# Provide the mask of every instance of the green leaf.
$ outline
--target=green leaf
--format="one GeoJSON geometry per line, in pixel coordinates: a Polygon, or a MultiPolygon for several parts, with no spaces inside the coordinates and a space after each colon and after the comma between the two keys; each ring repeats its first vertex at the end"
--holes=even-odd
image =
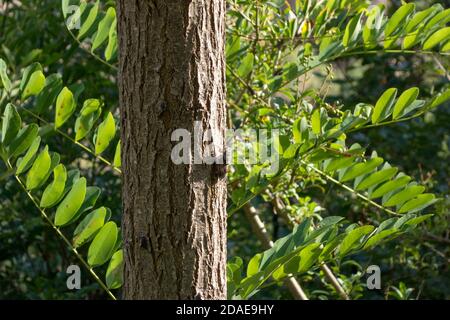
{"type": "Polygon", "coordinates": [[[363,29],[363,37],[364,45],[368,50],[376,46],[376,42],[378,33],[383,19],[383,14],[381,14],[379,6],[374,6],[368,14],[367,17],[366,23],[363,29]]]}
{"type": "Polygon", "coordinates": [[[88,32],[91,28],[96,20],[98,14],[99,8],[99,1],[97,1],[94,6],[92,6],[86,19],[82,25],[79,32],[77,37],[78,39],[82,39],[88,32]]]}
{"type": "Polygon", "coordinates": [[[296,120],[293,125],[293,133],[294,139],[296,143],[301,143],[306,140],[308,140],[308,126],[307,119],[304,117],[296,120]]]}
{"type": "Polygon", "coordinates": [[[421,27],[420,29],[412,33],[410,33],[404,37],[402,45],[403,50],[405,50],[409,49],[418,43],[419,43],[423,35],[423,31],[424,27],[421,27]]]}
{"type": "Polygon", "coordinates": [[[365,178],[357,185],[356,190],[358,191],[367,189],[378,184],[386,181],[390,179],[397,173],[398,169],[399,168],[386,168],[372,174],[365,178]]]}
{"type": "Polygon", "coordinates": [[[429,20],[425,26],[425,31],[428,31],[432,29],[437,28],[447,23],[450,19],[450,8],[449,8],[437,14],[431,19],[429,20]]]}
{"type": "Polygon", "coordinates": [[[317,260],[320,255],[321,251],[320,247],[321,243],[313,243],[308,245],[300,251],[298,255],[293,258],[287,263],[285,264],[284,269],[284,273],[287,274],[293,273],[291,274],[302,273],[308,271],[315,264],[317,260]]]}
{"type": "Polygon", "coordinates": [[[449,100],[450,100],[450,88],[448,89],[434,98],[431,103],[429,108],[432,109],[433,109],[439,106],[449,100]]]}
{"type": "Polygon", "coordinates": [[[61,4],[62,6],[62,11],[64,18],[66,18],[68,13],[69,8],[70,0],[62,0],[61,4]]]}
{"type": "Polygon", "coordinates": [[[248,53],[242,61],[237,71],[238,75],[242,78],[244,78],[248,76],[253,69],[254,61],[254,57],[253,53],[248,53]]]}
{"type": "Polygon", "coordinates": [[[57,74],[53,74],[47,77],[45,81],[45,85],[43,89],[36,98],[35,109],[38,114],[41,114],[48,110],[48,109],[55,101],[63,86],[62,81],[61,75],[57,74]]]}
{"type": "Polygon", "coordinates": [[[118,250],[120,251],[115,252],[112,257],[108,266],[106,273],[106,283],[109,289],[117,289],[121,287],[123,283],[123,250],[118,250]]]}
{"type": "Polygon", "coordinates": [[[446,52],[450,51],[450,41],[448,41],[448,42],[444,44],[441,48],[441,52],[446,52]]]}
{"type": "Polygon", "coordinates": [[[46,79],[42,71],[38,70],[33,73],[32,73],[25,86],[23,91],[22,92],[22,100],[24,100],[31,96],[33,96],[39,94],[43,89],[45,85],[45,81],[46,79]]]}
{"type": "Polygon", "coordinates": [[[249,262],[247,268],[247,277],[251,277],[253,275],[258,273],[260,264],[261,263],[262,255],[261,253],[257,253],[249,262]]]}
{"type": "Polygon", "coordinates": [[[91,52],[92,50],[92,52],[102,45],[106,40],[108,38],[110,29],[112,24],[116,18],[116,12],[114,8],[110,7],[107,11],[105,17],[100,21],[98,29],[95,37],[93,41],[91,52]]]}
{"type": "Polygon", "coordinates": [[[52,183],[47,186],[42,196],[40,203],[40,207],[45,208],[49,208],[54,206],[60,201],[64,194],[65,186],[67,178],[67,172],[65,166],[59,163],[53,170],[54,179],[52,183]]]}
{"type": "Polygon", "coordinates": [[[26,182],[26,186],[27,190],[32,190],[36,188],[41,185],[50,169],[51,165],[51,159],[50,155],[48,151],[48,146],[46,146],[42,152],[38,155],[31,168],[27,175],[26,182]]]}
{"type": "Polygon", "coordinates": [[[2,84],[6,91],[9,92],[10,92],[11,88],[11,82],[7,74],[7,66],[4,60],[2,59],[0,59],[0,84],[2,84]]]}
{"type": "Polygon", "coordinates": [[[415,8],[415,4],[414,3],[410,3],[402,6],[394,13],[387,23],[385,29],[384,33],[385,37],[386,38],[393,34],[404,25],[404,23],[409,15],[412,13],[415,8]]]}
{"type": "Polygon", "coordinates": [[[56,104],[55,123],[55,128],[58,128],[62,126],[74,112],[76,107],[76,103],[72,92],[65,86],[60,93],[57,98],[56,104]]]}
{"type": "Polygon", "coordinates": [[[93,208],[101,193],[101,189],[97,187],[93,186],[91,186],[86,188],[86,191],[85,198],[82,205],[75,216],[77,218],[76,219],[83,213],[93,208]]]}
{"type": "Polygon", "coordinates": [[[342,182],[346,182],[366,173],[369,173],[377,167],[382,163],[383,163],[383,159],[378,157],[374,157],[376,158],[372,158],[367,161],[363,163],[359,163],[354,165],[348,169],[340,180],[342,182]]]}
{"type": "Polygon", "coordinates": [[[21,124],[22,122],[19,114],[14,106],[10,103],[8,103],[5,108],[2,120],[2,142],[4,146],[8,146],[13,139],[17,137],[17,135],[20,130],[21,124]]]}
{"type": "Polygon", "coordinates": [[[344,47],[349,47],[352,43],[356,41],[361,30],[361,16],[363,15],[355,15],[349,22],[346,27],[343,38],[343,43],[344,47]]]}
{"type": "Polygon", "coordinates": [[[321,132],[321,113],[319,108],[315,109],[312,115],[311,122],[312,129],[314,134],[319,135],[321,132]]]}
{"type": "Polygon", "coordinates": [[[113,139],[115,135],[115,121],[111,112],[109,112],[104,121],[99,125],[97,133],[94,140],[95,146],[95,152],[97,155],[102,153],[109,145],[113,139]]]}
{"type": "Polygon", "coordinates": [[[101,113],[101,102],[96,99],[89,99],[84,102],[83,107],[80,113],[80,115],[77,119],[75,125],[75,129],[76,135],[75,140],[78,141],[82,139],[89,133],[92,128],[94,124],[98,119],[101,113]]]}
{"type": "Polygon", "coordinates": [[[413,31],[429,17],[435,12],[436,8],[434,6],[425,10],[418,12],[414,15],[412,19],[410,19],[405,28],[406,33],[409,33],[413,31]]]}
{"type": "Polygon", "coordinates": [[[358,227],[349,232],[345,237],[342,242],[339,249],[339,255],[341,258],[343,257],[351,251],[359,249],[360,245],[361,245],[361,241],[364,236],[371,233],[374,229],[374,226],[368,225],[364,226],[358,227]]]}
{"type": "Polygon", "coordinates": [[[118,234],[118,230],[116,224],[113,222],[107,222],[101,229],[97,234],[91,244],[88,251],[88,263],[93,267],[102,265],[108,261],[112,255],[117,240],[118,234]]]}
{"type": "Polygon", "coordinates": [[[38,63],[35,62],[30,65],[24,69],[24,70],[20,85],[19,87],[22,98],[22,100],[25,94],[25,90],[29,82],[32,75],[39,71],[41,72],[43,71],[42,66],[38,63]]]}
{"type": "Polygon", "coordinates": [[[69,223],[76,214],[82,205],[85,198],[86,192],[86,180],[84,177],[77,180],[69,192],[64,199],[59,205],[56,212],[55,219],[55,226],[62,226],[69,223]]]}
{"type": "Polygon", "coordinates": [[[75,169],[71,170],[69,170],[67,174],[67,179],[65,187],[64,194],[65,195],[71,190],[75,183],[79,180],[80,176],[80,174],[79,170],[75,169]]]}
{"type": "Polygon", "coordinates": [[[33,123],[21,129],[17,135],[17,136],[10,144],[7,148],[7,152],[10,158],[18,156],[25,152],[31,145],[38,134],[39,127],[33,123]]]}
{"type": "Polygon", "coordinates": [[[120,168],[121,166],[121,142],[120,139],[116,147],[114,158],[113,164],[116,168],[120,168]]]}
{"type": "Polygon", "coordinates": [[[393,119],[396,119],[400,117],[403,113],[403,111],[417,99],[419,93],[419,89],[417,87],[413,87],[403,92],[397,101],[394,107],[393,115],[393,119]]]}
{"type": "Polygon", "coordinates": [[[425,221],[433,216],[433,214],[425,214],[427,215],[422,215],[411,219],[406,222],[405,225],[412,227],[414,227],[419,224],[425,221]]]}
{"type": "Polygon", "coordinates": [[[397,89],[395,88],[391,88],[387,90],[386,90],[378,100],[374,108],[372,116],[372,121],[374,124],[379,122],[385,119],[390,115],[392,106],[397,94],[397,89]]]}
{"type": "Polygon", "coordinates": [[[105,57],[107,61],[111,60],[116,56],[118,48],[117,39],[117,20],[114,20],[110,27],[108,39],[108,44],[105,50],[105,57]]]}
{"type": "Polygon", "coordinates": [[[387,238],[393,236],[393,235],[398,233],[400,231],[397,229],[387,229],[375,234],[369,238],[363,248],[365,250],[372,248],[380,243],[387,238]]]}
{"type": "Polygon", "coordinates": [[[50,164],[50,168],[47,173],[43,180],[41,182],[37,187],[37,188],[41,188],[47,181],[48,179],[51,175],[55,167],[59,165],[60,161],[60,156],[58,153],[54,152],[50,152],[51,161],[50,164]]]}
{"type": "Polygon", "coordinates": [[[370,198],[373,199],[378,198],[392,191],[404,186],[405,185],[411,180],[411,177],[407,176],[402,176],[392,181],[389,181],[380,186],[371,193],[370,198]]]}
{"type": "Polygon", "coordinates": [[[105,207],[101,207],[88,214],[78,225],[74,232],[73,241],[74,247],[76,248],[81,246],[92,239],[104,224],[107,219],[107,210],[105,207]]]}
{"type": "Polygon", "coordinates": [[[17,162],[17,166],[16,175],[20,175],[21,174],[30,168],[34,161],[35,157],[40,145],[41,139],[39,136],[37,136],[27,151],[23,158],[20,158],[17,162]]]}
{"type": "Polygon", "coordinates": [[[421,194],[419,195],[415,198],[408,201],[402,206],[398,212],[398,213],[413,212],[419,211],[434,203],[436,200],[434,194],[428,194],[421,194]]]}
{"type": "Polygon", "coordinates": [[[388,206],[393,206],[400,205],[404,203],[408,200],[423,192],[425,189],[425,187],[416,185],[411,186],[407,187],[403,190],[398,192],[391,196],[388,200],[383,203],[383,205],[388,206]]]}
{"type": "Polygon", "coordinates": [[[450,27],[446,27],[439,30],[435,32],[424,42],[423,46],[423,50],[430,50],[440,43],[443,43],[449,39],[450,39],[450,27]]]}

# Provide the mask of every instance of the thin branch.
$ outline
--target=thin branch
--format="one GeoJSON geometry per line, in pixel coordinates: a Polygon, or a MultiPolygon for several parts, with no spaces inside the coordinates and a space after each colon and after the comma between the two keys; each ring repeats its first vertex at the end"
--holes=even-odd
{"type": "Polygon", "coordinates": [[[382,210],[392,215],[400,216],[401,215],[396,212],[391,210],[379,204],[349,187],[339,181],[321,170],[317,168],[313,165],[304,161],[305,160],[300,160],[302,164],[303,164],[314,171],[328,180],[338,185],[344,189],[354,194],[358,197],[365,201],[381,210],[382,210]]]}
{"type": "MultiPolygon", "coordinates": [[[[111,299],[116,300],[117,299],[95,272],[93,269],[85,260],[77,250],[67,238],[53,222],[45,212],[40,207],[37,201],[32,194],[28,191],[23,183],[17,175],[14,176],[20,186],[30,199],[35,206],[39,211],[42,216],[53,229],[60,238],[64,241],[71,251],[78,259],[89,272],[94,279],[100,286],[108,295],[111,299]]],[[[7,164],[8,169],[12,170],[12,166],[9,161],[5,163],[7,164]]]]}
{"type": "Polygon", "coordinates": [[[51,123],[46,120],[38,115],[22,106],[19,106],[20,108],[32,116],[36,119],[42,122],[47,125],[50,125],[53,129],[56,132],[82,149],[93,156],[97,159],[109,166],[114,170],[120,174],[122,174],[122,172],[120,168],[116,167],[113,163],[101,156],[97,154],[92,150],[86,146],[81,143],[77,141],[67,134],[59,129],[55,128],[51,124],[51,123]]]}
{"type": "Polygon", "coordinates": [[[119,69],[115,66],[109,63],[102,58],[91,51],[84,48],[82,43],[75,35],[66,25],[66,29],[73,39],[77,44],[80,49],[84,51],[90,55],[98,61],[111,68],[116,71],[119,69]]]}

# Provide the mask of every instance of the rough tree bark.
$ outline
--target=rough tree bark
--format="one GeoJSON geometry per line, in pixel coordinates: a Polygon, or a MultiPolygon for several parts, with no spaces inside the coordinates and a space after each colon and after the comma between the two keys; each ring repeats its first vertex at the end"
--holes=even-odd
{"type": "Polygon", "coordinates": [[[215,127],[223,137],[226,129],[225,94],[225,61],[224,56],[225,26],[225,0],[118,0],[118,25],[120,54],[119,81],[121,120],[123,181],[123,230],[125,262],[123,295],[125,299],[226,299],[226,176],[218,174],[217,165],[197,164],[175,165],[171,160],[171,151],[176,142],[171,142],[171,134],[176,129],[183,128],[193,133],[194,120],[200,120],[204,130],[215,127]]]}

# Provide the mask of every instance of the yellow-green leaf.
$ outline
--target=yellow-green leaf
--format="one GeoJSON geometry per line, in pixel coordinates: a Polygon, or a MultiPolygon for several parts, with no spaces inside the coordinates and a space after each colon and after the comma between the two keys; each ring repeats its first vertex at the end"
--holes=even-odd
{"type": "Polygon", "coordinates": [[[343,38],[343,43],[344,47],[347,47],[351,45],[357,38],[361,30],[361,15],[357,15],[350,20],[346,27],[343,38]]]}
{"type": "Polygon", "coordinates": [[[38,133],[39,127],[33,123],[21,129],[17,135],[17,136],[10,144],[7,148],[7,152],[10,157],[14,157],[18,156],[27,151],[33,142],[36,137],[38,133]]]}
{"type": "Polygon", "coordinates": [[[253,69],[254,61],[254,57],[253,53],[248,53],[242,61],[237,71],[238,75],[242,78],[244,78],[248,76],[252,70],[253,69]]]}
{"type": "Polygon", "coordinates": [[[365,178],[357,185],[356,190],[358,191],[367,189],[373,186],[386,181],[390,179],[397,173],[398,169],[396,168],[386,168],[372,174],[365,178]]]}
{"type": "Polygon", "coordinates": [[[58,96],[56,103],[55,125],[55,129],[61,127],[68,119],[73,113],[75,111],[76,105],[73,93],[66,87],[64,87],[58,96]]]}
{"type": "Polygon", "coordinates": [[[312,115],[311,122],[312,129],[314,134],[319,135],[321,132],[321,113],[319,108],[315,109],[312,115]]]}
{"type": "Polygon", "coordinates": [[[86,179],[83,177],[76,181],[72,188],[61,203],[59,205],[56,212],[55,218],[55,222],[56,226],[62,226],[70,222],[82,205],[85,198],[86,192],[86,179]]]}
{"type": "Polygon", "coordinates": [[[412,186],[406,187],[406,188],[398,192],[391,196],[388,200],[383,203],[383,205],[388,206],[393,206],[400,205],[404,203],[408,200],[411,199],[417,195],[422,193],[425,189],[425,187],[418,185],[414,185],[412,186]]]}
{"type": "Polygon", "coordinates": [[[450,41],[449,41],[443,45],[441,49],[441,52],[446,52],[450,51],[450,41]]]}
{"type": "Polygon", "coordinates": [[[405,109],[415,101],[419,94],[419,90],[417,87],[413,87],[403,92],[397,101],[394,107],[393,112],[393,119],[396,119],[400,117],[405,109]]]}
{"type": "Polygon", "coordinates": [[[25,87],[22,93],[22,100],[24,100],[29,97],[32,96],[39,94],[41,92],[45,85],[45,77],[42,71],[38,70],[31,74],[30,78],[27,82],[25,87]]]}
{"type": "Polygon", "coordinates": [[[111,25],[109,33],[108,44],[105,50],[105,57],[107,61],[111,60],[116,56],[118,47],[117,40],[117,20],[114,20],[112,24],[111,25]]]}
{"type": "Polygon", "coordinates": [[[342,242],[339,249],[339,253],[340,257],[342,257],[354,250],[355,250],[359,249],[362,240],[365,235],[369,234],[374,230],[374,226],[370,225],[368,225],[364,226],[358,227],[349,232],[345,237],[342,242]]]}
{"type": "Polygon", "coordinates": [[[397,89],[395,88],[391,88],[387,90],[386,90],[378,100],[374,108],[372,116],[372,121],[373,123],[377,123],[385,119],[390,115],[393,103],[396,97],[397,93],[397,89]]]}
{"type": "Polygon", "coordinates": [[[117,145],[114,157],[114,161],[113,163],[115,167],[120,168],[121,166],[121,144],[120,139],[117,145]]]}
{"type": "Polygon", "coordinates": [[[77,38],[80,39],[84,37],[91,28],[93,25],[97,17],[99,9],[99,1],[97,1],[95,5],[91,8],[87,17],[83,24],[82,24],[79,32],[77,38]]]}
{"type": "Polygon", "coordinates": [[[423,46],[423,50],[430,50],[440,43],[444,43],[446,41],[450,39],[450,27],[446,27],[439,30],[435,32],[424,42],[423,46]]]}
{"type": "Polygon", "coordinates": [[[4,146],[8,146],[11,141],[16,137],[20,129],[22,122],[19,114],[17,111],[15,106],[10,103],[8,103],[5,108],[4,113],[2,119],[2,142],[4,146]]]}
{"type": "Polygon", "coordinates": [[[107,215],[107,209],[104,207],[100,207],[87,215],[78,225],[74,232],[73,241],[74,247],[79,247],[93,238],[97,232],[104,225],[107,215]]]}
{"type": "Polygon", "coordinates": [[[247,268],[247,277],[249,277],[257,273],[258,273],[260,264],[262,258],[262,254],[260,253],[258,254],[256,254],[249,262],[247,268]]]}
{"type": "Polygon", "coordinates": [[[421,210],[435,202],[435,196],[432,194],[427,193],[429,194],[421,194],[419,195],[415,198],[408,201],[404,204],[402,206],[398,212],[399,213],[412,212],[410,213],[415,212],[421,210]]]}
{"type": "Polygon", "coordinates": [[[123,283],[123,250],[117,250],[113,255],[108,266],[106,273],[106,283],[109,289],[117,289],[121,287],[123,283]]]}
{"type": "Polygon", "coordinates": [[[96,35],[93,41],[92,47],[91,51],[93,52],[95,50],[105,42],[109,35],[109,31],[112,24],[116,18],[116,12],[114,8],[110,7],[107,11],[105,17],[100,21],[96,35]]]}
{"type": "Polygon", "coordinates": [[[396,32],[405,23],[407,16],[411,14],[415,8],[415,4],[413,3],[409,3],[400,7],[391,17],[386,25],[384,35],[385,33],[385,38],[389,37],[390,36],[396,32]]]}
{"type": "Polygon", "coordinates": [[[112,255],[114,250],[118,235],[118,228],[114,222],[110,221],[111,222],[106,223],[97,234],[91,244],[88,251],[88,263],[93,267],[102,265],[108,261],[112,255]]]}
{"type": "Polygon", "coordinates": [[[50,155],[48,151],[48,146],[46,146],[42,152],[38,155],[31,168],[27,175],[26,182],[26,186],[27,190],[32,190],[36,188],[40,185],[47,175],[50,169],[51,165],[51,159],[50,155]]]}
{"type": "Polygon", "coordinates": [[[115,135],[115,121],[113,116],[111,112],[109,112],[104,121],[99,125],[97,133],[94,140],[95,144],[95,153],[100,154],[107,148],[113,139],[115,135]]]}
{"type": "Polygon", "coordinates": [[[61,199],[64,193],[67,176],[67,172],[65,166],[59,163],[53,170],[54,179],[52,183],[48,185],[43,194],[39,205],[43,208],[49,208],[57,204],[61,199]]]}
{"type": "Polygon", "coordinates": [[[11,82],[7,74],[7,67],[5,61],[2,59],[0,59],[0,82],[6,90],[8,93],[11,89],[11,82]]]}
{"type": "Polygon", "coordinates": [[[42,66],[38,63],[35,62],[30,65],[24,69],[21,81],[21,82],[19,87],[22,99],[25,93],[25,89],[27,86],[29,82],[32,75],[39,71],[42,72],[42,66]]]}
{"type": "Polygon", "coordinates": [[[35,157],[40,145],[41,139],[39,136],[37,136],[27,151],[23,158],[20,158],[17,162],[17,166],[16,175],[19,175],[26,171],[26,170],[30,168],[34,161],[35,157]]]}
{"type": "Polygon", "coordinates": [[[365,162],[356,164],[351,167],[345,172],[343,176],[340,180],[341,182],[345,182],[353,179],[359,176],[364,174],[369,173],[382,163],[383,163],[383,159],[378,157],[374,158],[372,158],[369,160],[365,162]]]}
{"type": "Polygon", "coordinates": [[[84,102],[83,107],[80,113],[80,115],[77,119],[75,125],[75,129],[76,135],[75,140],[78,141],[84,138],[88,134],[99,117],[101,113],[101,102],[96,99],[89,99],[84,102]]]}
{"type": "Polygon", "coordinates": [[[373,192],[369,197],[373,199],[378,198],[382,196],[407,184],[411,179],[411,177],[407,176],[402,176],[392,181],[389,181],[380,186],[376,189],[373,192]]]}

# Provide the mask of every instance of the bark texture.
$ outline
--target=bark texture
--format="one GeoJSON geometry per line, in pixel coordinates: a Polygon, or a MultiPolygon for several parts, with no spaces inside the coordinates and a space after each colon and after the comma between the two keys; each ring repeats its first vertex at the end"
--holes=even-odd
{"type": "Polygon", "coordinates": [[[225,0],[118,0],[118,26],[120,55],[119,80],[121,123],[123,181],[123,229],[125,266],[123,295],[125,299],[225,299],[226,293],[226,177],[217,173],[217,165],[197,164],[188,164],[175,165],[171,160],[171,151],[176,142],[171,142],[172,131],[183,128],[193,133],[194,120],[200,120],[203,129],[216,128],[219,135],[224,136],[226,127],[225,96],[225,62],[224,53],[225,31],[225,0]]]}

